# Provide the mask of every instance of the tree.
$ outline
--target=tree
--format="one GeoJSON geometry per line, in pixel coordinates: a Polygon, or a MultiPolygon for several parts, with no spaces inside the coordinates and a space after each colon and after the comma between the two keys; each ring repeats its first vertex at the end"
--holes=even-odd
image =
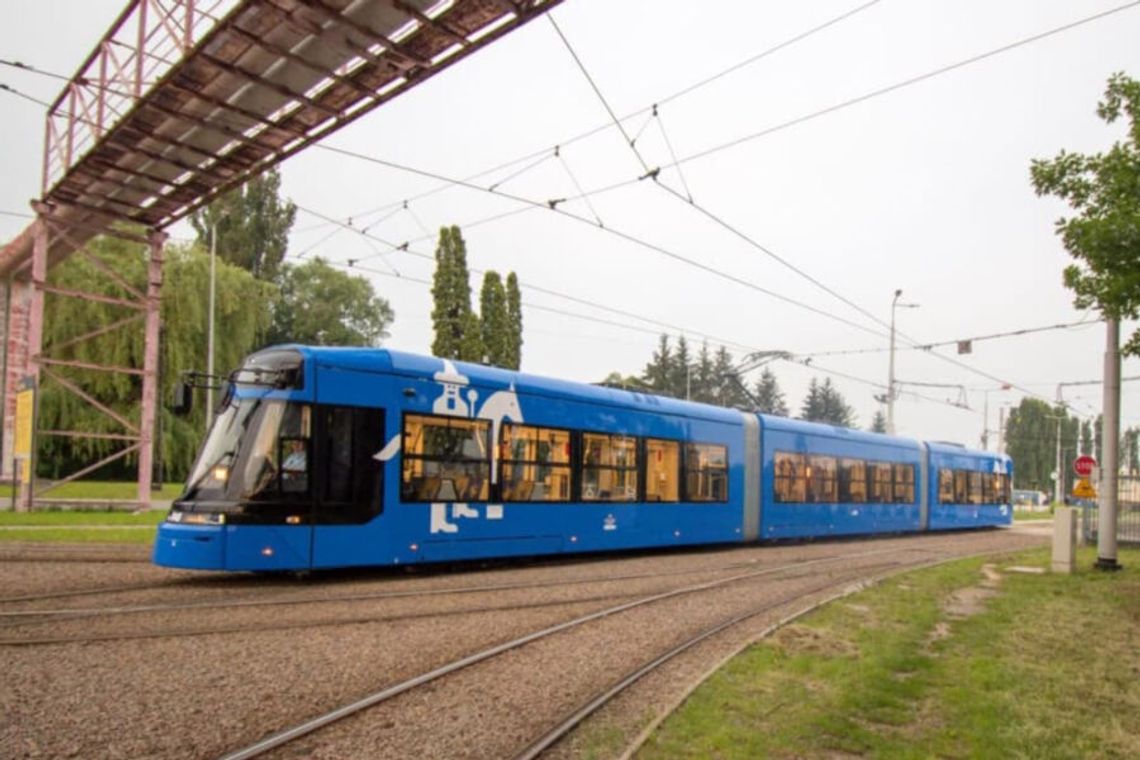
{"type": "Polygon", "coordinates": [[[790,414],[783,395],[776,378],[770,368],[764,367],[760,378],[756,383],[754,395],[757,403],[757,411],[764,413],[787,417],[790,414]]]}
{"type": "MultiPolygon", "coordinates": [[[[171,244],[165,248],[162,315],[160,399],[169,399],[183,371],[206,368],[207,297],[210,259],[200,247],[171,244]]],[[[130,313],[121,307],[47,294],[44,344],[53,357],[108,365],[142,367],[144,347],[143,333],[137,323],[64,348],[52,350],[76,335],[108,326],[130,313]]],[[[255,279],[247,270],[221,262],[216,270],[217,318],[226,328],[216,332],[215,355],[220,372],[227,372],[258,346],[259,337],[266,329],[275,287],[255,279]]],[[[38,426],[42,429],[69,429],[102,434],[123,434],[122,426],[47,378],[40,397],[38,426]]],[[[161,441],[157,455],[162,458],[166,480],[185,478],[201,440],[205,413],[204,404],[197,404],[190,417],[176,417],[161,404],[161,441]]],[[[57,478],[123,448],[121,443],[108,439],[52,437],[41,438],[40,476],[57,478]]],[[[106,406],[129,419],[136,419],[141,389],[139,377],[116,373],[80,372],[62,366],[55,371],[106,406]]],[[[48,283],[61,288],[117,297],[124,294],[86,257],[72,256],[50,271],[48,283]]],[[[144,246],[108,236],[94,239],[87,248],[127,280],[138,285],[145,281],[147,255],[144,246]]],[[[103,477],[133,477],[137,459],[129,456],[98,471],[103,477]]]]}
{"type": "Polygon", "coordinates": [[[801,419],[846,427],[852,427],[854,423],[854,412],[845,402],[838,390],[833,387],[830,378],[825,379],[822,384],[814,377],[810,382],[808,395],[805,400],[801,410],[801,419]]]}
{"type": "Polygon", "coordinates": [[[668,336],[663,333],[659,339],[658,348],[653,354],[650,362],[646,365],[642,376],[647,387],[654,393],[664,395],[669,395],[669,388],[673,359],[668,336]]]}
{"type": "Polygon", "coordinates": [[[1006,429],[1006,451],[1015,461],[1015,477],[1018,487],[1053,492],[1052,474],[1056,468],[1058,417],[1061,423],[1061,449],[1064,460],[1061,467],[1062,491],[1066,488],[1065,479],[1071,478],[1071,469],[1066,464],[1077,455],[1081,424],[1077,418],[1069,416],[1062,406],[1053,407],[1041,400],[1025,398],[1016,408],[1011,410],[1006,429]]]}
{"type": "Polygon", "coordinates": [[[458,226],[441,227],[438,246],[435,253],[436,265],[432,286],[433,306],[432,316],[434,333],[432,352],[437,357],[477,362],[482,360],[484,354],[479,323],[471,307],[469,277],[466,259],[466,247],[458,226]]]}
{"type": "Polygon", "coordinates": [[[485,363],[500,367],[510,367],[512,359],[510,324],[508,309],[507,294],[500,275],[493,270],[485,273],[481,290],[480,305],[481,336],[484,352],[485,363]]]}
{"type": "Polygon", "coordinates": [[[272,322],[268,337],[270,343],[301,343],[319,345],[375,346],[388,336],[387,329],[395,317],[387,300],[376,295],[370,282],[361,277],[348,274],[332,267],[319,256],[303,264],[284,267],[280,276],[280,293],[274,304],[272,322]]]}
{"type": "Polygon", "coordinates": [[[1092,425],[1090,421],[1084,420],[1081,424],[1081,431],[1080,450],[1082,455],[1093,455],[1093,440],[1092,425]]]}
{"type": "Polygon", "coordinates": [[[874,416],[870,429],[871,432],[880,433],[887,433],[886,418],[882,410],[877,410],[874,416]]]}
{"type": "Polygon", "coordinates": [[[720,405],[733,408],[751,409],[753,405],[743,387],[743,383],[736,369],[736,363],[731,354],[725,347],[721,346],[717,351],[714,358],[714,374],[717,379],[717,401],[720,405]]]}
{"type": "Polygon", "coordinates": [[[669,369],[668,381],[669,395],[681,399],[689,399],[691,395],[691,358],[687,342],[684,335],[679,335],[677,341],[676,349],[673,356],[673,360],[669,369]]]}
{"type": "Polygon", "coordinates": [[[207,207],[190,215],[190,221],[197,234],[198,243],[209,251],[213,224],[217,223],[217,255],[224,261],[240,266],[262,280],[275,281],[281,272],[281,265],[287,250],[289,233],[295,220],[296,208],[293,203],[280,197],[280,175],[275,167],[221,196],[207,207]]]}
{"type": "Polygon", "coordinates": [[[510,272],[507,277],[506,284],[507,313],[509,330],[508,335],[508,349],[504,367],[517,370],[521,368],[521,351],[523,343],[522,331],[523,325],[521,302],[521,296],[518,279],[514,272],[510,272]]]}
{"type": "MultiPolygon", "coordinates": [[[[1126,139],[1113,145],[1109,152],[1086,155],[1062,151],[1052,160],[1033,160],[1031,167],[1032,182],[1037,195],[1053,195],[1067,201],[1078,215],[1056,221],[1056,230],[1066,249],[1079,263],[1068,266],[1064,272],[1064,284],[1075,293],[1075,305],[1079,308],[1098,307],[1107,318],[1136,318],[1140,312],[1140,175],[1140,83],[1118,72],[1109,78],[1104,98],[1098,105],[1097,115],[1109,125],[1125,114],[1130,123],[1126,139]]],[[[1132,333],[1122,350],[1124,354],[1140,355],[1140,329],[1132,333]]]]}
{"type": "Polygon", "coordinates": [[[712,357],[709,351],[708,343],[704,340],[692,371],[692,400],[710,404],[716,402],[716,396],[717,384],[712,357]]]}

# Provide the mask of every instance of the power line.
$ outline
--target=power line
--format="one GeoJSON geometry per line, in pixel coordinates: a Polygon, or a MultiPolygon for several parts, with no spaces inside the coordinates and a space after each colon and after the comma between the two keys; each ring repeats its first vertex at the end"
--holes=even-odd
{"type": "Polygon", "coordinates": [[[525,204],[537,208],[547,208],[552,212],[599,230],[648,250],[781,301],[878,337],[887,337],[885,334],[859,324],[840,316],[789,297],[732,274],[695,260],[611,226],[600,226],[594,221],[562,209],[557,202],[544,202],[508,193],[501,190],[493,190],[461,180],[450,178],[437,173],[406,166],[387,160],[332,146],[326,146],[326,150],[413,174],[452,183],[458,186],[525,204]]]}
{"type": "Polygon", "coordinates": [[[4,83],[0,83],[0,90],[8,92],[16,96],[47,108],[51,108],[51,104],[37,98],[28,95],[4,83]]]}
{"type": "MultiPolygon", "coordinates": [[[[837,15],[818,25],[791,37],[743,60],[679,90],[656,100],[657,104],[662,105],[682,98],[726,76],[811,37],[878,4],[882,0],[873,0],[837,15]]],[[[545,156],[550,159],[552,148],[543,148],[465,177],[464,181],[471,181],[507,168],[545,156]]],[[[559,146],[565,147],[589,138],[613,127],[613,122],[608,122],[558,142],[559,146]]],[[[407,200],[418,200],[442,192],[454,186],[452,182],[447,182],[407,200]]],[[[398,205],[399,200],[377,208],[355,214],[355,218],[365,217],[398,205]]],[[[622,117],[621,122],[651,111],[652,106],[645,106],[622,117]]],[[[491,186],[493,188],[517,175],[513,175],[491,186]]]]}
{"type": "MultiPolygon", "coordinates": [[[[520,287],[533,291],[611,313],[615,315],[639,320],[679,334],[686,334],[707,339],[719,344],[753,352],[755,348],[736,341],[730,340],[618,308],[605,305],[601,303],[523,281],[520,281],[520,287]]],[[[361,236],[389,245],[412,256],[434,262],[434,255],[413,249],[406,243],[398,246],[362,230],[344,224],[326,215],[299,205],[298,210],[323,220],[327,220],[361,236]]],[[[364,258],[348,259],[347,266],[362,271],[380,273],[360,265],[364,258]]],[[[484,270],[470,266],[469,271],[474,274],[483,274],[484,270]]],[[[419,281],[413,278],[404,277],[413,281],[419,281]]],[[[622,326],[622,323],[607,323],[622,326]]]]}

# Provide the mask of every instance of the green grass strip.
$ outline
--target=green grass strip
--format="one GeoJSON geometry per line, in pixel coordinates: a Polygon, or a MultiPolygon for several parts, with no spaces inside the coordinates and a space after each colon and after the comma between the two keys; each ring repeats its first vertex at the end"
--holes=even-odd
{"type": "MultiPolygon", "coordinates": [[[[152,510],[139,514],[125,512],[76,510],[72,511],[0,512],[0,533],[3,528],[17,526],[69,527],[93,526],[127,526],[138,525],[153,526],[161,522],[167,514],[166,510],[152,510]]],[[[21,534],[27,531],[8,531],[21,534]]]]}
{"type": "Polygon", "coordinates": [[[91,543],[145,545],[153,544],[156,532],[154,528],[119,528],[97,529],[63,528],[45,528],[43,529],[13,530],[0,529],[0,542],[70,543],[91,543]]]}
{"type": "Polygon", "coordinates": [[[1140,595],[1140,550],[1120,550],[1124,572],[1109,574],[1091,571],[1094,550],[1081,551],[1079,575],[1019,574],[1004,570],[1011,565],[1047,566],[1048,556],[1044,549],[996,560],[967,560],[894,578],[879,586],[826,607],[742,653],[695,692],[638,753],[638,758],[874,757],[879,758],[990,757],[1053,758],[1140,757],[1140,595]],[[984,586],[983,564],[989,563],[1002,574],[994,588],[984,586]]]}

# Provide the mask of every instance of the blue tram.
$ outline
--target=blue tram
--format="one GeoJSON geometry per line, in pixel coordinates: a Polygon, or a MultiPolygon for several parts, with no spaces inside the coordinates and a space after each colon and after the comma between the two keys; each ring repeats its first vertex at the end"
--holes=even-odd
{"type": "Polygon", "coordinates": [[[1010,523],[1011,461],[1005,456],[599,387],[382,349],[347,349],[286,346],[253,353],[233,376],[229,390],[183,492],[158,530],[153,560],[163,566],[215,570],[272,571],[428,562],[778,539],[970,528],[1010,523]]]}

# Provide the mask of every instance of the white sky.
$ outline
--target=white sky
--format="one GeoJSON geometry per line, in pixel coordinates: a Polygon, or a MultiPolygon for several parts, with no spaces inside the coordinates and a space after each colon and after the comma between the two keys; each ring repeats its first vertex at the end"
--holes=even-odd
{"type": "MultiPolygon", "coordinates": [[[[1118,70],[1140,78],[1140,3],[1128,10],[683,165],[695,202],[885,322],[895,288],[921,307],[897,312],[901,347],[1082,320],[1060,278],[1069,259],[1052,232],[1065,206],[1033,195],[1028,162],[1065,150],[1099,152],[1123,135],[1123,125],[1107,128],[1094,113],[1108,76],[1118,70]]],[[[524,285],[524,370],[592,382],[611,372],[640,373],[664,328],[531,290],[531,285],[684,328],[695,351],[706,334],[740,356],[749,349],[809,352],[887,348],[886,330],[646,181],[591,198],[606,227],[643,239],[706,266],[868,328],[868,332],[794,306],[571,219],[538,208],[474,227],[468,223],[520,208],[520,203],[459,187],[414,201],[370,230],[377,237],[429,254],[435,246],[423,233],[449,223],[464,227],[470,267],[517,272],[524,285]],[[540,310],[537,305],[628,325],[629,329],[540,310]]],[[[679,157],[693,154],[1123,4],[1120,0],[885,0],[684,97],[664,102],[682,89],[863,4],[860,0],[814,2],[567,0],[552,13],[613,109],[622,116],[662,101],[660,121],[679,157]]],[[[610,122],[604,108],[546,18],[537,20],[331,137],[327,144],[458,179],[562,143],[562,156],[581,187],[593,189],[638,177],[644,170],[614,128],[573,144],[569,138],[610,122]]],[[[1093,326],[976,343],[968,357],[940,349],[967,369],[911,349],[896,354],[900,380],[966,386],[971,411],[902,395],[895,409],[899,434],[979,445],[985,390],[999,385],[968,367],[1052,400],[1058,383],[1098,379],[1103,372],[1104,328],[1093,326]]],[[[439,182],[312,148],[283,165],[284,190],[300,207],[365,226],[439,182]]],[[[1,0],[0,57],[71,75],[124,5],[120,0],[1,0]]],[[[404,276],[369,276],[397,313],[388,346],[426,354],[431,341],[429,288],[410,279],[430,279],[432,263],[399,251],[377,257],[387,246],[345,230],[312,247],[336,228],[300,212],[290,249],[341,261],[371,257],[366,266],[404,276]]],[[[40,186],[43,108],[0,91],[1,211],[24,213],[40,186]]],[[[772,365],[794,414],[819,367],[886,385],[886,352],[815,358],[818,368],[780,362],[772,365]]],[[[541,201],[577,194],[559,159],[550,159],[503,185],[502,191],[541,201]]],[[[832,375],[864,428],[871,422],[882,388],[832,375]]],[[[0,82],[43,100],[53,100],[61,82],[0,66],[0,82]]],[[[660,129],[650,122],[637,144],[651,167],[671,162],[660,129]]],[[[1094,416],[1102,404],[1098,386],[1065,389],[1079,414],[1094,416]]],[[[1140,381],[1124,384],[1122,427],[1140,425],[1140,381]]],[[[989,392],[990,429],[997,429],[998,407],[1024,395],[1017,390],[989,392]]],[[[0,240],[17,234],[29,220],[0,213],[0,240]]],[[[958,398],[957,389],[913,388],[930,399],[958,398]]],[[[593,211],[579,200],[560,207],[591,218],[593,211]]],[[[662,183],[682,189],[676,169],[662,172],[662,183]]],[[[1140,360],[1128,359],[1122,374],[1140,376],[1140,360]]],[[[625,122],[632,134],[647,124],[643,114],[625,122]]],[[[525,165],[477,180],[484,187],[525,165]]]]}

